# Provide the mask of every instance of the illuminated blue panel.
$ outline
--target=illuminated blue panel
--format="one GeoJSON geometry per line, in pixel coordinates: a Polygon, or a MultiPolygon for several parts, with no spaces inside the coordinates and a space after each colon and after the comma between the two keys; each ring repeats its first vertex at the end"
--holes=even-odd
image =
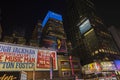
{"type": "Polygon", "coordinates": [[[114,60],[115,65],[118,71],[119,69],[120,71],[120,60],[114,60]]]}
{"type": "Polygon", "coordinates": [[[49,11],[48,12],[44,19],[42,23],[42,27],[44,27],[47,22],[49,18],[53,18],[57,20],[62,21],[62,15],[49,11]]]}
{"type": "Polygon", "coordinates": [[[91,27],[89,20],[87,19],[86,21],[79,26],[81,34],[82,34],[89,30],[91,27]]]}

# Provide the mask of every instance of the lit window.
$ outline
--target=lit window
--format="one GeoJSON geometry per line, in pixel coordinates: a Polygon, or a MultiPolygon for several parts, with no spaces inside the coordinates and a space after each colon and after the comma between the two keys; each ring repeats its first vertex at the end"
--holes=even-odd
{"type": "Polygon", "coordinates": [[[105,52],[103,48],[102,51],[103,52],[105,52]]]}
{"type": "Polygon", "coordinates": [[[95,55],[93,51],[92,56],[94,56],[95,55]]]}
{"type": "Polygon", "coordinates": [[[100,50],[99,48],[99,52],[102,52],[101,48],[100,50]]]}
{"type": "Polygon", "coordinates": [[[94,52],[96,53],[94,54],[98,54],[98,50],[94,52]]]}

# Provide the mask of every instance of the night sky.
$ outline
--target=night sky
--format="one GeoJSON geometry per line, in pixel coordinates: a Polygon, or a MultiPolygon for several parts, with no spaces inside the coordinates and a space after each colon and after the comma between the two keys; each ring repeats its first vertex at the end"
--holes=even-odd
{"type": "Polygon", "coordinates": [[[94,0],[95,7],[98,15],[101,17],[104,22],[108,27],[112,25],[113,25],[118,28],[120,27],[120,4],[119,0],[94,0]]]}
{"type": "MultiPolygon", "coordinates": [[[[4,33],[5,35],[10,34],[15,30],[19,29],[20,30],[27,30],[29,34],[32,30],[33,30],[34,26],[38,19],[44,20],[43,19],[45,16],[48,10],[50,10],[58,13],[61,14],[65,13],[65,9],[64,8],[65,4],[64,0],[6,0],[8,1],[4,0],[3,0],[1,5],[2,13],[2,20],[4,28],[5,33],[4,33]]],[[[119,27],[120,25],[120,8],[119,10],[120,5],[119,4],[120,2],[115,1],[111,0],[108,1],[110,2],[107,2],[108,0],[105,2],[105,0],[94,0],[95,7],[99,16],[103,19],[104,22],[107,26],[114,25],[117,27],[119,27]]]]}

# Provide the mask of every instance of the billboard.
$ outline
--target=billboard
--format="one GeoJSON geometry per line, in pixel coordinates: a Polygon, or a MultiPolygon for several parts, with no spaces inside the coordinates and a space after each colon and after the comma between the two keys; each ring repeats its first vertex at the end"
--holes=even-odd
{"type": "Polygon", "coordinates": [[[91,25],[89,19],[88,19],[82,23],[79,27],[81,34],[83,34],[88,31],[91,27],[91,25]]]}
{"type": "Polygon", "coordinates": [[[57,38],[53,36],[45,36],[43,40],[43,45],[46,49],[47,48],[56,50],[57,48],[57,41],[56,43],[57,39],[57,38]]]}
{"type": "Polygon", "coordinates": [[[50,67],[48,66],[50,66],[49,61],[49,57],[52,56],[53,58],[54,69],[56,70],[57,68],[57,60],[56,51],[45,50],[41,50],[33,48],[30,48],[26,46],[27,47],[21,46],[19,46],[0,44],[0,70],[3,71],[25,71],[40,70],[49,70],[50,67]],[[39,67],[38,65],[39,63],[39,67]]]}
{"type": "Polygon", "coordinates": [[[60,52],[67,52],[66,40],[64,39],[57,39],[57,51],[60,52]]]}
{"type": "Polygon", "coordinates": [[[44,70],[48,69],[49,70],[50,69],[50,65],[53,65],[53,69],[56,70],[57,70],[57,59],[56,52],[55,51],[43,50],[39,50],[37,55],[37,59],[36,68],[38,71],[39,69],[44,70]],[[52,61],[53,60],[51,64],[50,61],[50,57],[52,57],[52,61]]]}
{"type": "Polygon", "coordinates": [[[95,63],[91,63],[84,66],[83,69],[85,73],[85,74],[89,74],[99,72],[101,71],[101,67],[99,63],[93,62],[95,63]]]}
{"type": "Polygon", "coordinates": [[[105,62],[100,62],[102,69],[102,71],[109,71],[116,70],[116,68],[113,62],[114,61],[107,61],[105,62]]]}
{"type": "Polygon", "coordinates": [[[114,60],[114,63],[118,71],[119,69],[120,71],[120,60],[114,60]]]}
{"type": "Polygon", "coordinates": [[[35,62],[37,51],[37,49],[23,47],[8,45],[0,44],[0,70],[5,70],[3,71],[10,70],[32,70],[35,62]]]}

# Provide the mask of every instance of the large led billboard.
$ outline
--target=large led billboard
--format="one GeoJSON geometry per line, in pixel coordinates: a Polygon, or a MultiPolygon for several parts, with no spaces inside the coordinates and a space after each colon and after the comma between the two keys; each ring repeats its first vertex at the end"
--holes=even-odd
{"type": "Polygon", "coordinates": [[[57,39],[57,52],[67,52],[66,40],[64,39],[57,39]]]}
{"type": "Polygon", "coordinates": [[[91,63],[83,66],[83,71],[86,73],[84,74],[89,74],[97,72],[100,72],[101,71],[101,67],[99,63],[93,62],[95,63],[91,63]]]}
{"type": "Polygon", "coordinates": [[[108,61],[104,62],[100,62],[102,69],[102,71],[109,71],[116,70],[116,68],[113,61],[108,61]]]}
{"type": "Polygon", "coordinates": [[[45,48],[54,49],[52,50],[57,50],[57,41],[56,43],[57,39],[57,38],[53,36],[45,36],[43,40],[43,45],[45,48]]]}
{"type": "Polygon", "coordinates": [[[44,27],[50,17],[51,18],[61,21],[62,21],[62,15],[55,13],[51,11],[48,11],[48,12],[44,19],[42,23],[42,27],[44,27]]]}
{"type": "Polygon", "coordinates": [[[88,19],[82,23],[79,27],[81,34],[83,34],[88,31],[91,27],[91,25],[89,19],[88,19]]]}
{"type": "Polygon", "coordinates": [[[118,71],[119,69],[120,71],[120,60],[114,60],[115,65],[118,71]]]}

